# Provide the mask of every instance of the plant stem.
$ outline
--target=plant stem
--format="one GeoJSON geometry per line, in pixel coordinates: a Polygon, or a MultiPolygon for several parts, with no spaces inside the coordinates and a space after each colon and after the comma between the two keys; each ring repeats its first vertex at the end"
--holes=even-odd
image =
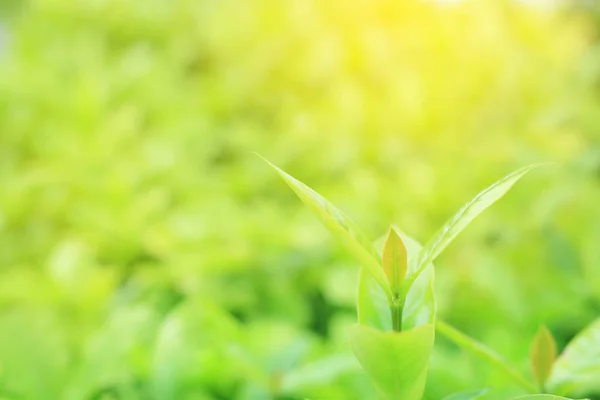
{"type": "Polygon", "coordinates": [[[517,384],[526,390],[531,393],[538,393],[537,388],[521,375],[518,370],[509,364],[498,354],[488,347],[464,334],[451,326],[442,321],[438,320],[436,323],[436,330],[444,336],[462,348],[481,358],[500,370],[501,370],[517,384]]]}
{"type": "Polygon", "coordinates": [[[404,307],[403,301],[398,297],[393,297],[390,307],[392,318],[392,324],[393,330],[397,332],[401,332],[402,330],[403,306],[404,307]]]}

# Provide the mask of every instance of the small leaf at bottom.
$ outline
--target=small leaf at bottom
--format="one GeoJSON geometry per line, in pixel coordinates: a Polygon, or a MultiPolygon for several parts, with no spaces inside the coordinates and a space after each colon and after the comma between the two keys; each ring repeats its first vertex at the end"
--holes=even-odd
{"type": "Polygon", "coordinates": [[[377,391],[382,398],[393,400],[420,400],[423,394],[429,361],[433,349],[434,333],[434,325],[428,324],[405,331],[399,332],[383,332],[364,325],[356,324],[350,329],[350,343],[355,355],[372,380],[377,391]]]}

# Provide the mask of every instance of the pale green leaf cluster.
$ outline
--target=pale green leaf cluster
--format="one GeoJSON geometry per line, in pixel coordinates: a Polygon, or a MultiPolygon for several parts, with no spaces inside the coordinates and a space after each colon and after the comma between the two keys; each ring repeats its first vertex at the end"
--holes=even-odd
{"type": "Polygon", "coordinates": [[[432,324],[424,325],[404,332],[384,332],[357,323],[350,330],[350,342],[355,355],[372,380],[381,398],[392,400],[398,399],[417,400],[421,398],[427,374],[427,369],[434,339],[434,329],[432,324]]]}
{"type": "MultiPolygon", "coordinates": [[[[351,328],[350,341],[355,355],[372,380],[381,398],[388,399],[419,400],[423,394],[429,361],[433,346],[436,321],[435,316],[434,270],[432,262],[473,219],[500,198],[524,175],[536,166],[525,167],[500,180],[481,192],[444,225],[424,247],[399,230],[391,228],[379,256],[368,238],[352,221],[315,191],[271,163],[267,161],[278,173],[304,203],[308,205],[319,219],[361,263],[358,292],[357,307],[359,323],[351,328]]],[[[452,328],[438,321],[437,328],[457,343],[503,370],[528,391],[535,392],[535,387],[513,369],[498,355],[452,328]]],[[[456,399],[476,399],[483,392],[459,395],[456,399]]]]}

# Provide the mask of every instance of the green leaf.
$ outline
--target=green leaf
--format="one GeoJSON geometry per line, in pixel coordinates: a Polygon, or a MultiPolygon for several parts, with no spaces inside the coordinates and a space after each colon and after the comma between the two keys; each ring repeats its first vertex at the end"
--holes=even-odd
{"type": "Polygon", "coordinates": [[[531,347],[530,358],[531,368],[532,374],[535,380],[541,388],[544,388],[547,380],[552,370],[552,367],[557,355],[556,344],[552,335],[548,329],[544,326],[541,326],[534,339],[531,347]]]}
{"type": "Polygon", "coordinates": [[[484,360],[493,366],[502,371],[516,383],[528,391],[533,392],[537,391],[535,387],[530,383],[513,367],[509,364],[499,355],[496,352],[485,345],[473,339],[447,324],[438,320],[435,327],[437,331],[463,349],[484,360]]]}
{"type": "Polygon", "coordinates": [[[599,318],[582,331],[568,344],[563,352],[558,358],[554,364],[553,370],[547,385],[554,393],[579,394],[600,391],[600,353],[600,318],[599,318]]]}
{"type": "Polygon", "coordinates": [[[324,385],[333,382],[341,375],[353,372],[361,371],[360,366],[355,358],[349,354],[328,356],[297,367],[283,375],[280,387],[282,393],[290,394],[304,390],[312,386],[324,385]]]}
{"type": "MultiPolygon", "coordinates": [[[[385,331],[392,330],[392,320],[388,301],[384,292],[374,279],[362,268],[359,277],[357,305],[358,319],[361,324],[385,331]]],[[[436,307],[434,290],[434,268],[431,264],[415,281],[407,295],[403,315],[403,329],[410,329],[414,327],[434,322],[436,307]]],[[[407,250],[408,266],[409,272],[416,266],[415,261],[422,247],[418,242],[407,235],[395,226],[394,231],[400,236],[407,250]]],[[[384,246],[385,236],[376,242],[375,247],[381,250],[384,246]]]]}
{"type": "Polygon", "coordinates": [[[457,393],[451,395],[444,398],[443,400],[475,400],[479,399],[488,392],[488,389],[484,389],[480,390],[474,390],[457,393]]]}
{"type": "Polygon", "coordinates": [[[432,324],[424,325],[413,329],[400,332],[384,332],[356,323],[350,330],[350,343],[354,353],[361,364],[371,378],[378,393],[384,399],[420,400],[423,393],[430,356],[433,348],[434,334],[434,328],[432,324]]]}
{"type": "MultiPolygon", "coordinates": [[[[546,394],[536,394],[532,395],[527,395],[513,398],[512,400],[574,400],[569,398],[558,396],[546,394]]],[[[581,399],[584,400],[590,400],[588,399],[581,399]]]]}
{"type": "Polygon", "coordinates": [[[365,269],[361,267],[359,274],[357,302],[357,310],[358,322],[363,325],[369,326],[384,331],[392,331],[392,321],[390,307],[385,293],[381,287],[365,269]]]}
{"type": "Polygon", "coordinates": [[[308,205],[318,218],[332,234],[336,237],[373,277],[376,281],[383,289],[387,298],[391,298],[391,292],[387,279],[380,262],[380,258],[366,235],[347,217],[324,198],[312,189],[263,158],[283,179],[303,202],[308,205]]]}
{"type": "Polygon", "coordinates": [[[392,226],[389,231],[387,239],[383,250],[382,263],[385,274],[386,274],[393,294],[398,294],[400,291],[401,285],[406,275],[408,266],[407,255],[407,250],[402,240],[392,226]]]}
{"type": "Polygon", "coordinates": [[[455,214],[433,237],[425,246],[421,252],[417,264],[417,268],[413,276],[407,279],[406,290],[411,286],[413,280],[448,246],[461,231],[465,229],[470,222],[486,209],[498,200],[524,175],[541,164],[537,164],[524,167],[508,175],[487,188],[478,194],[455,214]]]}
{"type": "Polygon", "coordinates": [[[435,271],[432,263],[419,275],[407,294],[403,317],[403,329],[409,329],[413,327],[435,322],[436,312],[436,304],[434,286],[435,271]]]}
{"type": "MultiPolygon", "coordinates": [[[[205,299],[193,298],[183,302],[169,313],[156,335],[149,372],[149,384],[152,392],[157,398],[166,399],[186,398],[191,391],[189,382],[194,382],[199,387],[203,387],[208,382],[218,381],[228,385],[242,375],[246,381],[268,383],[268,377],[256,362],[252,363],[246,360],[245,349],[240,349],[231,343],[239,343],[241,339],[239,326],[225,311],[205,299]],[[213,329],[205,329],[208,325],[213,329]]],[[[125,320],[114,328],[117,328],[131,322],[131,317],[129,321],[125,320]]],[[[113,343],[121,343],[118,336],[113,338],[113,343]]],[[[82,399],[86,396],[74,396],[70,399],[82,399]]],[[[118,369],[119,376],[125,376],[118,369]]],[[[121,364],[124,357],[120,355],[121,364]]]]}

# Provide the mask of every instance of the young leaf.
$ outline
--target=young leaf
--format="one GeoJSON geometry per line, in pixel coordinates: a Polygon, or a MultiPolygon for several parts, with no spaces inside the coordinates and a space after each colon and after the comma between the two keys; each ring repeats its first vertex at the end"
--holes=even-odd
{"type": "MultiPolygon", "coordinates": [[[[544,394],[536,394],[532,395],[527,395],[513,398],[512,400],[574,400],[572,399],[554,395],[544,394]]],[[[588,399],[580,399],[583,400],[590,400],[588,399]]]]}
{"type": "MultiPolygon", "coordinates": [[[[360,323],[384,331],[392,330],[392,323],[389,304],[382,289],[363,268],[360,273],[359,278],[357,305],[358,319],[360,323]]],[[[434,279],[434,269],[431,263],[414,283],[407,295],[404,307],[402,326],[404,330],[434,322],[436,307],[433,287],[434,279]]],[[[422,247],[420,243],[407,235],[398,228],[393,228],[401,238],[406,248],[408,255],[408,265],[409,271],[413,270],[417,256],[422,247]]],[[[376,241],[374,247],[383,251],[385,244],[385,236],[376,241]]]]}
{"type": "Polygon", "coordinates": [[[363,325],[355,324],[350,331],[350,343],[355,355],[365,370],[371,378],[378,393],[383,399],[396,400],[420,400],[423,394],[429,361],[433,349],[434,327],[430,324],[400,332],[382,332],[363,325]]]}
{"type": "Polygon", "coordinates": [[[481,390],[475,390],[458,393],[445,397],[443,400],[476,400],[481,399],[483,395],[485,395],[488,391],[488,389],[483,389],[481,390]]]}
{"type": "Polygon", "coordinates": [[[555,363],[549,380],[546,385],[554,392],[559,393],[588,393],[600,391],[600,353],[600,318],[596,320],[572,339],[563,352],[558,358],[555,363]]]}
{"type": "Polygon", "coordinates": [[[408,279],[405,286],[407,289],[411,285],[413,280],[423,271],[426,266],[433,262],[436,258],[473,219],[498,200],[526,173],[540,165],[541,164],[537,164],[524,167],[508,175],[490,186],[478,194],[469,202],[464,206],[442,227],[424,247],[419,256],[416,273],[408,279]]]}
{"type": "Polygon", "coordinates": [[[406,276],[408,265],[407,254],[407,250],[402,240],[393,227],[390,228],[383,252],[382,261],[384,271],[387,277],[393,294],[399,294],[402,282],[406,276]]]}
{"type": "Polygon", "coordinates": [[[535,380],[541,388],[544,388],[547,380],[550,375],[557,353],[556,348],[556,344],[549,330],[545,326],[541,326],[537,333],[532,344],[530,355],[531,371],[535,380]]]}
{"type": "Polygon", "coordinates": [[[340,240],[349,251],[373,277],[376,281],[383,289],[387,298],[391,298],[391,291],[385,274],[379,260],[379,256],[372,246],[371,242],[365,234],[347,217],[324,198],[312,189],[263,158],[281,177],[304,203],[309,206],[314,213],[323,224],[336,238],[340,240]]]}
{"type": "Polygon", "coordinates": [[[455,343],[455,344],[487,362],[502,371],[516,383],[528,391],[533,392],[537,391],[535,387],[530,383],[514,368],[503,359],[503,358],[490,348],[466,335],[447,324],[438,320],[436,324],[436,330],[444,336],[455,343]]]}

